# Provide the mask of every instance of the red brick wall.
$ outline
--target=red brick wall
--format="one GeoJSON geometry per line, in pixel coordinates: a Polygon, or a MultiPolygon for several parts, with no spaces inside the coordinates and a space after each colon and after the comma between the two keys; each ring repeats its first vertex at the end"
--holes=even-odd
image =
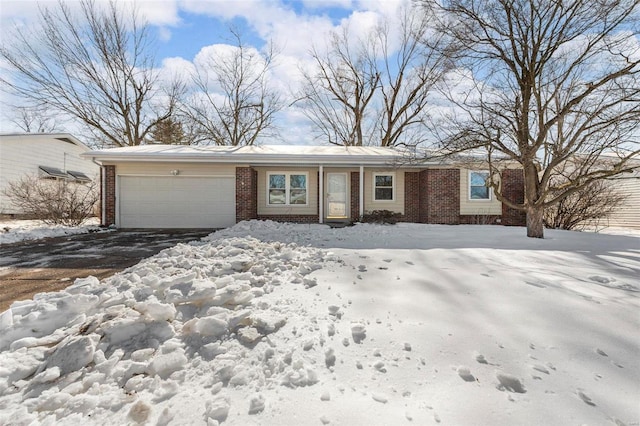
{"type": "MultiPolygon", "coordinates": [[[[502,173],[502,193],[505,198],[515,203],[524,203],[524,177],[522,169],[505,169],[502,173]]],[[[524,211],[510,208],[505,204],[503,202],[502,209],[502,218],[501,223],[506,226],[526,226],[526,215],[524,211]]]]}
{"type": "Polygon", "coordinates": [[[359,180],[360,172],[351,172],[350,177],[350,187],[351,191],[350,200],[350,217],[352,221],[359,221],[361,215],[359,209],[359,180]]]}
{"type": "Polygon", "coordinates": [[[442,224],[458,224],[460,220],[460,173],[459,169],[428,169],[426,181],[425,185],[427,190],[421,194],[426,194],[427,223],[442,224]]]}
{"type": "Polygon", "coordinates": [[[271,220],[277,222],[305,223],[319,223],[319,215],[296,215],[284,214],[282,215],[261,215],[257,216],[257,219],[262,220],[271,220]]]}
{"type": "Polygon", "coordinates": [[[115,224],[116,214],[116,184],[115,165],[110,165],[108,166],[103,166],[104,170],[104,183],[103,187],[104,189],[103,200],[105,211],[105,216],[103,226],[109,226],[115,224]]]}
{"type": "Polygon", "coordinates": [[[480,214],[476,215],[461,215],[459,219],[459,224],[467,224],[490,225],[499,224],[501,219],[501,215],[489,215],[480,214]]]}
{"type": "Polygon", "coordinates": [[[255,219],[258,217],[257,210],[257,171],[249,167],[236,167],[236,223],[245,220],[255,219]]]}
{"type": "Polygon", "coordinates": [[[403,217],[403,221],[408,222],[420,223],[421,221],[420,208],[423,195],[421,191],[420,182],[420,172],[405,172],[405,212],[403,217]]]}

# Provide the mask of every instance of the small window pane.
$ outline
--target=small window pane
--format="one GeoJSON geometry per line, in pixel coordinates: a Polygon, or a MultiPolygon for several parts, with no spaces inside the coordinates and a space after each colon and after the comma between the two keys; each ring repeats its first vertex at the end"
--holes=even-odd
{"type": "Polygon", "coordinates": [[[375,199],[378,200],[393,200],[393,189],[391,188],[376,188],[375,191],[375,199]]]}
{"type": "Polygon", "coordinates": [[[306,189],[292,189],[291,192],[290,200],[290,204],[306,204],[306,189]]]}
{"type": "Polygon", "coordinates": [[[376,187],[384,186],[385,187],[392,187],[393,185],[393,176],[389,175],[377,175],[379,176],[375,176],[375,183],[376,187]]]}
{"type": "Polygon", "coordinates": [[[470,191],[471,195],[471,199],[488,199],[489,197],[489,188],[486,187],[472,186],[470,191]]]}
{"type": "Polygon", "coordinates": [[[269,204],[285,204],[286,202],[286,198],[285,196],[286,194],[284,189],[270,189],[269,192],[269,204]]]}
{"type": "Polygon", "coordinates": [[[470,193],[470,199],[482,200],[486,200],[490,199],[490,195],[489,188],[487,184],[489,177],[489,172],[470,172],[470,185],[469,189],[470,193]]]}
{"type": "Polygon", "coordinates": [[[306,189],[306,175],[291,175],[290,178],[290,182],[291,188],[295,188],[306,189]]]}
{"type": "Polygon", "coordinates": [[[285,175],[269,175],[269,188],[285,189],[286,181],[285,175]]]}
{"type": "Polygon", "coordinates": [[[486,172],[472,172],[470,177],[471,185],[472,186],[485,186],[488,178],[488,173],[486,172]]]}

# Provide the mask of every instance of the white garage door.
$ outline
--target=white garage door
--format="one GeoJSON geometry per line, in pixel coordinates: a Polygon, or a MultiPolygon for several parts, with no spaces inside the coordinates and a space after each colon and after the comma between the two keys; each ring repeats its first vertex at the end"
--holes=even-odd
{"type": "Polygon", "coordinates": [[[235,201],[235,177],[153,177],[119,176],[119,227],[124,228],[218,228],[234,225],[236,220],[235,201]]]}

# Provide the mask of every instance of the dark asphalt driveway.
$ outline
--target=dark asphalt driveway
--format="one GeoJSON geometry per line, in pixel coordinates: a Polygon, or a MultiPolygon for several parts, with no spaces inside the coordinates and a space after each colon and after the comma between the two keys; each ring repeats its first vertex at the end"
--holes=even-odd
{"type": "Polygon", "coordinates": [[[100,279],[106,278],[155,254],[164,249],[182,242],[197,240],[213,232],[210,228],[203,230],[132,230],[90,233],[0,245],[0,312],[6,310],[13,301],[31,299],[36,293],[60,290],[72,284],[76,278],[81,278],[93,275],[100,279]]]}

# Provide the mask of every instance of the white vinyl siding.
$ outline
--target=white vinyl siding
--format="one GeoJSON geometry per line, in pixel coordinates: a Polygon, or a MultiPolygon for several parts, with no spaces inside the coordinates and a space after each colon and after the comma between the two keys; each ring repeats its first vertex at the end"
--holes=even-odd
{"type": "Polygon", "coordinates": [[[612,214],[608,220],[608,226],[624,227],[640,229],[640,171],[631,174],[625,173],[619,175],[620,179],[616,179],[612,180],[615,190],[627,196],[627,197],[621,206],[612,214]]]}
{"type": "Polygon", "coordinates": [[[121,228],[220,228],[234,225],[236,219],[235,202],[235,177],[191,177],[179,176],[118,176],[118,191],[117,195],[118,211],[117,226],[121,228]]]}
{"type": "Polygon", "coordinates": [[[80,157],[81,153],[86,152],[87,148],[51,137],[21,135],[23,136],[0,136],[0,214],[19,214],[23,213],[18,207],[13,205],[9,199],[3,193],[8,187],[9,182],[14,182],[29,175],[38,176],[42,174],[38,166],[53,167],[65,171],[72,170],[80,172],[99,182],[99,167],[91,161],[80,157]]]}

